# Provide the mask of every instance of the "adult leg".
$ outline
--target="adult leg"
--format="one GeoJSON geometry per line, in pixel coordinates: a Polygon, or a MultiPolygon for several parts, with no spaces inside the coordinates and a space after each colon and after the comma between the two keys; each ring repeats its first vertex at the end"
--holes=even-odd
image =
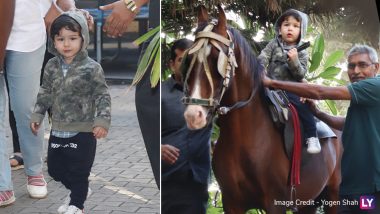
{"type": "MultiPolygon", "coordinates": [[[[21,151],[18,136],[17,130],[16,123],[14,115],[14,113],[11,109],[10,102],[8,104],[9,110],[8,108],[9,116],[9,123],[12,133],[13,151],[15,153],[21,153],[21,151]]],[[[6,85],[7,91],[9,92],[9,88],[7,78],[5,78],[6,85]]],[[[9,93],[8,94],[8,97],[10,101],[9,93]]],[[[5,75],[6,77],[6,72],[5,75]]]]}
{"type": "Polygon", "coordinates": [[[12,109],[14,112],[16,121],[17,129],[19,136],[21,150],[24,159],[25,171],[28,176],[34,176],[42,174],[43,135],[44,133],[44,127],[42,123],[37,135],[33,134],[30,129],[30,119],[36,100],[39,88],[41,67],[45,49],[45,44],[38,49],[32,52],[27,53],[12,51],[7,51],[6,63],[7,77],[9,86],[10,100],[12,109]]]}
{"type": "Polygon", "coordinates": [[[14,14],[15,0],[9,0],[1,3],[0,6],[0,18],[1,22],[0,29],[0,192],[4,191],[8,191],[13,189],[11,178],[11,171],[10,166],[8,160],[7,148],[5,134],[5,121],[6,97],[6,93],[4,77],[2,73],[5,54],[6,45],[13,21],[14,14]]]}
{"type": "MultiPolygon", "coordinates": [[[[11,110],[10,101],[8,104],[9,122],[9,124],[11,129],[12,135],[13,151],[13,155],[10,156],[9,160],[12,170],[15,170],[24,168],[24,165],[21,152],[18,136],[17,130],[16,123],[13,111],[11,110]]],[[[7,91],[9,91],[8,82],[6,77],[5,80],[7,91]]],[[[8,95],[9,100],[10,100],[9,96],[9,92],[8,95]]],[[[6,76],[6,71],[5,73],[5,78],[6,76]]]]}
{"type": "Polygon", "coordinates": [[[9,106],[9,122],[12,133],[13,151],[13,153],[21,153],[20,145],[18,135],[17,129],[16,122],[14,115],[14,113],[11,109],[10,104],[9,106]]]}
{"type": "Polygon", "coordinates": [[[162,183],[161,193],[162,195],[162,206],[161,210],[162,214],[192,214],[194,213],[205,214],[206,212],[208,197],[207,184],[202,184],[195,182],[192,179],[187,181],[167,181],[162,183]]]}
{"type": "Polygon", "coordinates": [[[160,188],[160,122],[160,87],[151,88],[150,83],[150,73],[146,72],[143,77],[141,81],[136,85],[135,102],[138,120],[145,146],[150,162],[157,187],[160,188]]]}
{"type": "Polygon", "coordinates": [[[11,171],[9,163],[9,157],[7,151],[7,147],[5,133],[5,129],[6,125],[5,124],[6,120],[5,120],[6,98],[6,92],[5,85],[4,76],[0,75],[0,191],[5,191],[14,189],[13,188],[11,178],[11,171]]]}

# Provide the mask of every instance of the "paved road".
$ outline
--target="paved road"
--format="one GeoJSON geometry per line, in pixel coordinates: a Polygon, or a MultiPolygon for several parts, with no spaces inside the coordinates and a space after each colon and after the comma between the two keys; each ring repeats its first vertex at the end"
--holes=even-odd
{"type": "MultiPolygon", "coordinates": [[[[98,141],[97,153],[90,178],[90,186],[93,191],[93,193],[85,203],[85,213],[92,214],[109,214],[127,213],[150,214],[159,213],[159,202],[160,198],[158,190],[155,183],[138,124],[134,102],[134,87],[127,93],[128,85],[111,85],[110,90],[112,98],[112,122],[109,134],[107,138],[98,141]]],[[[13,178],[16,197],[16,203],[11,206],[0,208],[0,214],[43,213],[57,213],[56,210],[61,204],[68,192],[61,184],[56,182],[49,177],[44,163],[44,174],[48,183],[48,189],[49,193],[47,198],[39,200],[29,198],[26,191],[26,178],[23,170],[13,171],[13,178]]],[[[8,127],[7,136],[7,140],[11,151],[11,134],[8,127]]],[[[44,138],[48,140],[48,129],[44,138]]]]}

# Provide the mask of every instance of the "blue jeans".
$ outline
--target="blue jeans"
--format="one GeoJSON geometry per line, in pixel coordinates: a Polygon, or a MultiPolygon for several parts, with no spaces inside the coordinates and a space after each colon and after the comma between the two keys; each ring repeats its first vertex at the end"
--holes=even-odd
{"type": "Polygon", "coordinates": [[[7,147],[5,135],[6,119],[5,120],[6,106],[6,96],[7,98],[5,84],[4,75],[0,75],[0,191],[12,190],[13,188],[11,180],[11,171],[9,161],[9,157],[7,151],[7,147]]]}
{"type": "Polygon", "coordinates": [[[27,52],[7,51],[5,60],[6,68],[6,75],[8,82],[9,89],[10,105],[15,117],[21,150],[24,159],[25,173],[30,176],[38,175],[42,173],[42,166],[44,127],[42,123],[36,137],[30,130],[30,118],[36,102],[37,95],[39,90],[41,70],[42,65],[46,48],[45,44],[36,50],[31,52],[27,52]]]}
{"type": "Polygon", "coordinates": [[[296,95],[289,92],[286,92],[290,102],[293,104],[297,111],[299,116],[300,122],[302,123],[304,134],[304,138],[307,139],[311,137],[317,137],[317,133],[316,124],[313,114],[307,104],[300,101],[300,97],[296,95]]]}

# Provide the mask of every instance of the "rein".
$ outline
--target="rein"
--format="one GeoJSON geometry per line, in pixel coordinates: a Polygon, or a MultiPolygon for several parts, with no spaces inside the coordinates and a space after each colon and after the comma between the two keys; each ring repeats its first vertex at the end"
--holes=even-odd
{"type": "Polygon", "coordinates": [[[186,95],[182,100],[185,105],[199,105],[207,107],[212,107],[218,114],[223,115],[227,114],[231,110],[243,107],[249,103],[253,98],[258,89],[254,87],[248,99],[244,101],[239,101],[231,106],[220,106],[221,99],[222,99],[227,88],[229,87],[231,78],[235,75],[235,70],[238,66],[234,52],[234,43],[231,34],[227,29],[228,39],[211,31],[216,24],[216,22],[212,22],[202,31],[197,33],[196,36],[197,42],[189,49],[187,54],[194,54],[189,67],[186,73],[184,90],[186,95]],[[188,88],[187,81],[194,66],[196,60],[198,60],[203,66],[207,78],[211,88],[211,92],[210,97],[206,99],[200,98],[191,98],[188,94],[188,88]],[[223,78],[223,88],[219,100],[214,99],[214,86],[207,58],[211,50],[210,44],[219,50],[218,62],[217,63],[218,72],[223,78]],[[224,52],[218,42],[219,42],[228,47],[227,56],[224,52]]]}

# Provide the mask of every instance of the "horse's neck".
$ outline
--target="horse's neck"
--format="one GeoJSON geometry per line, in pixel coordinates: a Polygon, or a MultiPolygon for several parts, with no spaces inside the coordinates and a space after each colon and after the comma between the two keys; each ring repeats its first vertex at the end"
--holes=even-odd
{"type": "Polygon", "coordinates": [[[247,134],[258,134],[253,130],[258,130],[264,127],[270,130],[273,126],[269,113],[267,105],[261,95],[261,89],[253,90],[253,82],[252,78],[247,75],[238,76],[240,71],[236,71],[236,76],[229,89],[226,93],[222,101],[222,105],[230,106],[240,101],[244,101],[248,99],[251,93],[255,93],[253,98],[248,105],[239,109],[235,109],[226,115],[220,117],[221,125],[221,131],[225,130],[230,133],[233,131],[242,133],[247,134]],[[235,126],[239,126],[239,129],[234,128],[235,126]]]}

